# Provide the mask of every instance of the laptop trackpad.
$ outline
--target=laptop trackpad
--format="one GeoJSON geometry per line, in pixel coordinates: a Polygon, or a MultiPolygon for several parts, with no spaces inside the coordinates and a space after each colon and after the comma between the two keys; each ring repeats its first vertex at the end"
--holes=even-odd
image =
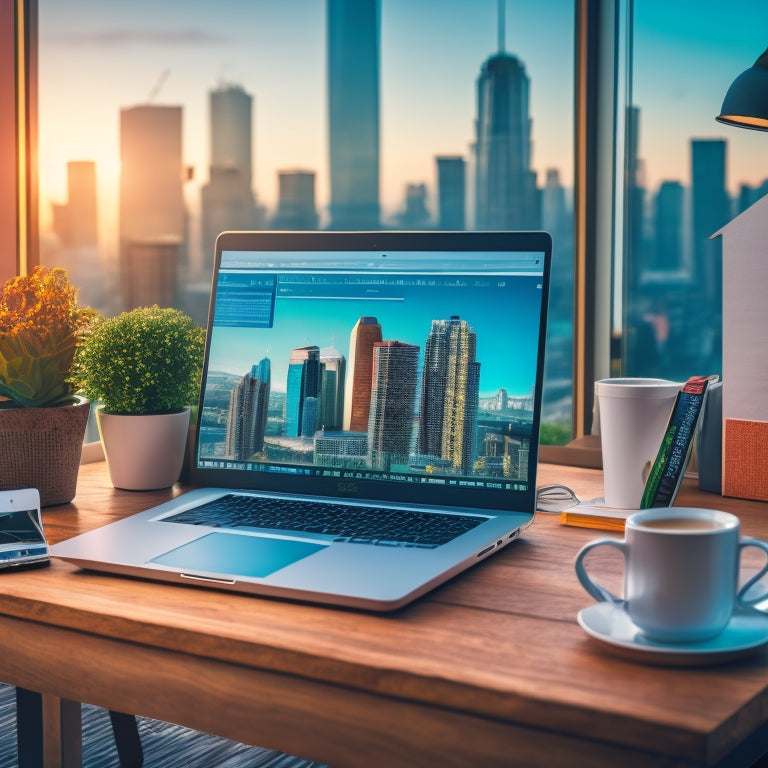
{"type": "Polygon", "coordinates": [[[204,572],[222,575],[226,574],[250,577],[266,577],[275,571],[323,549],[326,545],[309,542],[258,536],[221,533],[217,532],[203,536],[153,559],[150,562],[172,567],[186,573],[204,572]]]}

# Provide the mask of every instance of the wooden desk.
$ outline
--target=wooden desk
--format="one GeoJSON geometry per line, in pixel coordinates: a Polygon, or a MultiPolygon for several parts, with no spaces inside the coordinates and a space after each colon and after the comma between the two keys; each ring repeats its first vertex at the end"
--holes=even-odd
{"type": "MultiPolygon", "coordinates": [[[[560,526],[557,516],[541,514],[520,541],[404,610],[382,616],[87,573],[57,561],[51,568],[0,577],[0,680],[55,697],[146,715],[327,763],[335,768],[515,766],[673,766],[748,765],[768,743],[768,651],[729,665],[704,669],[656,668],[616,658],[577,626],[576,613],[591,602],[574,577],[573,562],[580,545],[602,533],[560,526]]],[[[103,463],[82,466],[76,503],[44,511],[44,521],[52,543],[156,503],[180,490],[144,493],[119,492],[110,486],[103,463]]],[[[697,493],[689,484],[681,493],[678,504],[728,507],[741,515],[744,534],[768,536],[768,506],[697,493]]],[[[544,465],[539,483],[564,482],[585,498],[602,494],[600,472],[544,465]]]]}

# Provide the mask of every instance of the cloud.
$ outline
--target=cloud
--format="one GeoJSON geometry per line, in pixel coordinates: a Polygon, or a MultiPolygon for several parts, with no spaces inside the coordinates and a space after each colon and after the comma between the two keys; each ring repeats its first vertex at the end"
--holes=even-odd
{"type": "Polygon", "coordinates": [[[46,37],[50,42],[75,46],[107,47],[122,46],[192,46],[219,45],[230,42],[226,37],[198,28],[176,29],[124,29],[108,29],[79,33],[54,33],[46,37]]]}

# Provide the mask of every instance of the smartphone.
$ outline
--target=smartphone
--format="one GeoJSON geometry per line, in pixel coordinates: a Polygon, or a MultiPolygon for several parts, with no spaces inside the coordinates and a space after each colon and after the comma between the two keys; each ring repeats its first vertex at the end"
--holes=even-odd
{"type": "Polygon", "coordinates": [[[0,570],[12,568],[47,566],[50,562],[49,551],[42,524],[40,510],[40,499],[38,489],[31,488],[8,491],[0,491],[0,570]]]}

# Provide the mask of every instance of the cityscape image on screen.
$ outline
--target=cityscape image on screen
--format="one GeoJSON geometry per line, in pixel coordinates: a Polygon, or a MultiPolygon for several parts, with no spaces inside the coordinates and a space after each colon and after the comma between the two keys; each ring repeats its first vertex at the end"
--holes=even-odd
{"type": "Polygon", "coordinates": [[[276,471],[315,472],[408,481],[413,479],[522,490],[527,488],[541,300],[541,276],[398,274],[377,275],[351,274],[252,275],[222,272],[219,281],[204,394],[199,451],[201,466],[276,471]]]}

